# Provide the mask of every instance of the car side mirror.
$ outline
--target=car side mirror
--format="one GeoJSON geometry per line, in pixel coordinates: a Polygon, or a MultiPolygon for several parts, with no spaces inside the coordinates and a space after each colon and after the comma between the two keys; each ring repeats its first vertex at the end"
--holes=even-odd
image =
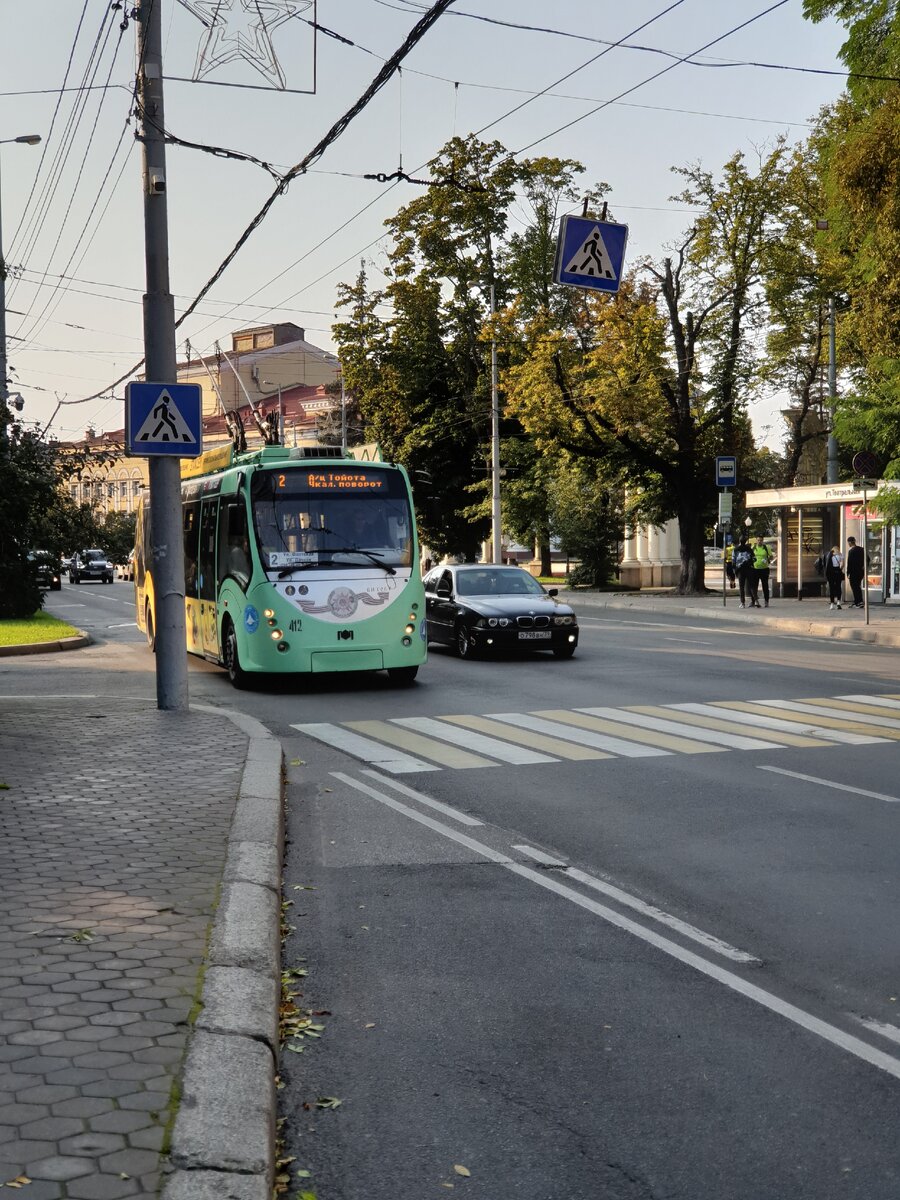
{"type": "Polygon", "coordinates": [[[557,588],[550,588],[547,593],[550,597],[555,597],[558,595],[559,589],[557,588]]]}
{"type": "Polygon", "coordinates": [[[437,596],[441,598],[450,598],[452,595],[452,589],[444,587],[437,588],[437,596]]]}

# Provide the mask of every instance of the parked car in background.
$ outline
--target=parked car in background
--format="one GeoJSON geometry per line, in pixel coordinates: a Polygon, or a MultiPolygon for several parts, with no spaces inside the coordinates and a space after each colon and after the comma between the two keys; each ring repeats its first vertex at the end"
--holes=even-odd
{"type": "Polygon", "coordinates": [[[116,568],[116,575],[117,579],[125,581],[132,581],[134,578],[134,552],[132,551],[128,556],[125,562],[120,564],[116,568]]]}
{"type": "Polygon", "coordinates": [[[47,590],[61,590],[61,569],[59,561],[55,555],[45,550],[36,549],[30,552],[28,558],[36,564],[38,583],[41,588],[47,590]]]}
{"type": "Polygon", "coordinates": [[[512,648],[531,651],[550,650],[559,658],[571,658],[578,644],[578,621],[571,607],[556,600],[556,589],[545,590],[528,572],[517,566],[473,565],[447,565],[434,568],[425,577],[427,640],[453,646],[461,658],[512,648]]]}
{"type": "Polygon", "coordinates": [[[78,551],[73,557],[69,569],[69,583],[78,584],[85,581],[98,581],[112,584],[114,580],[114,566],[107,558],[106,553],[100,549],[86,549],[78,551]]]}

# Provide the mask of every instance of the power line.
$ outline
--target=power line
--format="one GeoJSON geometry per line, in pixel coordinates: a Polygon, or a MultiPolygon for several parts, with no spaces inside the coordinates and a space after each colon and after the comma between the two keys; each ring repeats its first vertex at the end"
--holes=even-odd
{"type": "MultiPolygon", "coordinates": [[[[386,62],[360,97],[331,127],[313,149],[288,171],[239,238],[235,245],[176,322],[176,329],[191,315],[265,218],[275,202],[287,189],[291,181],[308,170],[341,135],[355,118],[370,102],[397,70],[404,59],[427,32],[455,0],[435,0],[434,4],[413,28],[400,46],[386,62]]],[[[64,401],[68,405],[79,404],[100,398],[103,394],[131,377],[143,364],[143,360],[100,392],[76,401],[64,401]]]]}
{"type": "MultiPolygon", "coordinates": [[[[873,81],[900,82],[900,77],[841,70],[809,67],[750,60],[720,59],[704,62],[695,60],[695,56],[699,51],[683,59],[674,52],[657,47],[630,44],[623,42],[613,43],[605,39],[570,31],[509,21],[455,9],[449,15],[473,20],[503,27],[558,36],[564,38],[649,53],[674,59],[687,65],[713,69],[745,67],[815,74],[845,78],[855,78],[873,81]]],[[[422,11],[421,5],[411,3],[402,8],[385,0],[375,0],[378,4],[401,12],[422,11]]],[[[341,41],[354,45],[349,39],[341,37],[341,41]]]]}
{"type": "MultiPolygon", "coordinates": [[[[83,117],[87,102],[87,94],[78,94],[61,135],[46,178],[34,213],[26,226],[24,217],[15,236],[23,235],[26,244],[20,255],[25,262],[28,258],[43,228],[60,183],[62,173],[74,148],[76,133],[83,117]]],[[[112,27],[110,20],[111,10],[106,10],[82,76],[82,82],[95,78],[100,66],[100,60],[112,27]],[[109,25],[104,38],[104,29],[109,21],[109,25]],[[103,45],[98,54],[102,37],[103,45]]]]}
{"type": "Polygon", "coordinates": [[[674,0],[674,2],[651,18],[637,27],[617,42],[607,46],[588,60],[561,77],[533,96],[529,97],[513,108],[477,130],[474,136],[479,136],[487,130],[516,113],[571,77],[585,69],[623,43],[626,37],[631,37],[668,14],[683,3],[683,0],[674,0]]]}
{"type": "Polygon", "coordinates": [[[757,14],[708,42],[695,51],[669,64],[657,72],[620,93],[589,111],[531,142],[514,152],[517,156],[546,140],[584,120],[667,73],[696,54],[724,40],[786,4],[789,0],[776,0],[776,2],[757,14]]]}

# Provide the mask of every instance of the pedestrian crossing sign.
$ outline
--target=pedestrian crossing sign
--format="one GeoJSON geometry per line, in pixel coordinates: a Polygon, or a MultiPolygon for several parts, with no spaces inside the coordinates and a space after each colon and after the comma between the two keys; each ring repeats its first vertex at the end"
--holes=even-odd
{"type": "Polygon", "coordinates": [[[621,277],[628,234],[627,225],[565,215],[561,220],[554,273],[554,282],[592,290],[614,293],[618,291],[621,277]]]}
{"type": "Polygon", "coordinates": [[[144,456],[173,455],[186,458],[198,457],[202,451],[201,388],[196,384],[133,383],[126,386],[126,412],[125,416],[126,452],[130,455],[144,456]]]}

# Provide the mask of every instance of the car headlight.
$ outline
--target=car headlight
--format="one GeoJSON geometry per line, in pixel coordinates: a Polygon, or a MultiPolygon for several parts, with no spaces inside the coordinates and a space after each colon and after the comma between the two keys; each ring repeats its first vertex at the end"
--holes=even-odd
{"type": "Polygon", "coordinates": [[[507,627],[510,623],[510,618],[503,617],[498,619],[498,625],[501,627],[507,627]]]}
{"type": "Polygon", "coordinates": [[[575,618],[570,615],[558,615],[553,617],[554,625],[570,625],[575,622],[575,618]]]}
{"type": "Polygon", "coordinates": [[[498,624],[498,618],[489,618],[487,622],[488,627],[495,628],[498,624]]]}

